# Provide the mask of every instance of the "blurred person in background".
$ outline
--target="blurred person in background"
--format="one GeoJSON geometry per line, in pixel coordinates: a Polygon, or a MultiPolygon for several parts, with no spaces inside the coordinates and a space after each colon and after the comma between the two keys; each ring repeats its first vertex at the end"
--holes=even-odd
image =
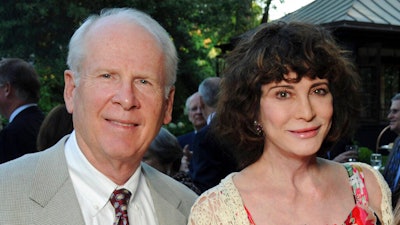
{"type": "Polygon", "coordinates": [[[65,104],[59,104],[49,111],[42,123],[39,130],[37,142],[37,147],[38,151],[44,150],[52,146],[58,142],[61,138],[68,134],[70,134],[73,130],[72,114],[67,111],[65,104]]]}
{"type": "Polygon", "coordinates": [[[0,113],[4,118],[8,120],[8,124],[0,131],[0,164],[17,158],[27,153],[36,152],[36,142],[39,129],[44,118],[44,113],[39,109],[38,104],[40,96],[40,84],[39,77],[34,68],[30,63],[18,58],[5,58],[0,61],[0,113]]]}
{"type": "Polygon", "coordinates": [[[194,185],[190,177],[187,173],[181,166],[181,161],[183,156],[183,152],[178,142],[176,137],[166,129],[162,127],[159,133],[153,141],[150,146],[148,150],[143,157],[143,161],[160,171],[170,176],[189,187],[191,189],[198,194],[202,192],[194,185]]]}
{"type": "Polygon", "coordinates": [[[187,144],[188,146],[190,151],[190,146],[193,142],[195,134],[202,128],[206,125],[206,121],[202,113],[203,103],[200,98],[198,91],[187,98],[185,106],[185,112],[188,116],[188,120],[192,123],[194,130],[188,133],[178,136],[177,138],[180,145],[183,149],[187,144]]]}
{"type": "Polygon", "coordinates": [[[219,94],[221,77],[210,77],[203,80],[200,84],[198,90],[204,105],[202,109],[203,116],[207,119],[207,125],[200,130],[195,136],[192,148],[193,153],[189,168],[189,172],[195,185],[203,192],[219,183],[221,179],[230,173],[237,170],[236,162],[228,148],[222,140],[218,139],[210,128],[210,124],[212,124],[214,117],[219,94]]]}
{"type": "Polygon", "coordinates": [[[203,115],[202,110],[204,105],[198,92],[195,93],[188,97],[185,104],[185,111],[184,113],[188,115],[188,119],[192,124],[194,130],[188,133],[178,136],[177,139],[179,143],[183,150],[183,154],[182,162],[184,171],[189,172],[191,166],[190,162],[193,154],[191,146],[193,145],[194,138],[196,133],[202,128],[206,125],[206,121],[203,115]]]}
{"type": "Polygon", "coordinates": [[[398,202],[399,197],[400,193],[400,181],[399,183],[400,175],[400,92],[391,98],[391,104],[387,118],[388,118],[389,122],[389,129],[397,134],[399,136],[393,141],[393,146],[389,155],[383,174],[392,192],[392,202],[394,209],[398,202]]]}

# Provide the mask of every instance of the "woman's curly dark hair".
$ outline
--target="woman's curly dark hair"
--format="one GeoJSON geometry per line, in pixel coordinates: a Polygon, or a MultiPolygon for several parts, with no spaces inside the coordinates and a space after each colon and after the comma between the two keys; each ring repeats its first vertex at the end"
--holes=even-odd
{"type": "Polygon", "coordinates": [[[276,22],[261,25],[253,31],[245,34],[233,51],[229,54],[226,60],[226,68],[222,76],[221,87],[217,109],[216,117],[213,122],[213,130],[221,139],[229,143],[232,147],[240,168],[243,168],[258,160],[263,151],[264,137],[257,134],[253,122],[259,118],[260,110],[261,89],[262,85],[285,80],[289,82],[299,82],[303,77],[327,79],[329,83],[329,87],[333,97],[333,109],[332,126],[318,153],[324,152],[340,139],[352,135],[360,112],[360,79],[353,64],[347,57],[348,52],[340,48],[328,31],[319,26],[297,22],[286,23],[282,22],[276,22]],[[296,80],[286,80],[285,75],[290,70],[296,72],[298,76],[296,80]]]}

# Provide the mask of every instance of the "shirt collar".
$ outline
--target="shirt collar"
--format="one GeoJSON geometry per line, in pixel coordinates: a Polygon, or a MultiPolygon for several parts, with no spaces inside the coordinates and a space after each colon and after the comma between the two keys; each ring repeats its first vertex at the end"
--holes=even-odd
{"type": "Polygon", "coordinates": [[[76,187],[77,191],[85,193],[86,200],[93,203],[92,205],[102,206],[94,210],[98,211],[97,212],[101,210],[101,208],[105,207],[108,202],[112,192],[116,189],[124,188],[128,190],[132,193],[131,201],[133,200],[139,185],[140,177],[142,176],[141,169],[140,165],[135,172],[130,178],[124,185],[120,186],[116,184],[111,180],[99,171],[89,162],[81,151],[77,143],[76,138],[76,134],[74,130],[70,136],[65,146],[68,165],[71,175],[75,178],[72,178],[79,181],[79,187],[76,187]]]}
{"type": "Polygon", "coordinates": [[[10,124],[16,116],[22,111],[27,108],[33,106],[37,106],[37,104],[36,103],[32,103],[30,104],[26,104],[19,107],[14,110],[10,116],[9,121],[10,124]]]}
{"type": "Polygon", "coordinates": [[[215,112],[213,112],[208,116],[207,120],[207,124],[208,126],[211,122],[211,121],[215,115],[215,112]]]}

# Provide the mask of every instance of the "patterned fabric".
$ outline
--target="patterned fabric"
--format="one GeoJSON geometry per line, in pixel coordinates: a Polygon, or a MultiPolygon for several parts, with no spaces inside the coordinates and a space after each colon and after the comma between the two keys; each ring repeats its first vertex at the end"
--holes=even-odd
{"type": "Polygon", "coordinates": [[[345,167],[348,173],[349,177],[349,181],[353,191],[353,195],[355,199],[356,206],[355,206],[346,220],[344,224],[347,225],[376,225],[377,219],[373,211],[368,204],[368,193],[365,184],[364,179],[364,175],[360,166],[344,164],[345,167]]]}
{"type": "Polygon", "coordinates": [[[174,179],[180,182],[188,187],[197,194],[200,195],[202,193],[200,189],[194,184],[191,178],[188,173],[184,172],[185,171],[180,171],[171,177],[175,178],[174,179]]]}
{"type": "MultiPolygon", "coordinates": [[[[196,201],[192,208],[188,225],[202,225],[219,224],[242,225],[254,224],[254,221],[251,222],[251,218],[247,217],[251,214],[247,213],[239,192],[233,182],[232,177],[237,173],[232,173],[222,180],[220,184],[213,188],[203,193],[196,201]]],[[[374,175],[373,177],[375,178],[379,185],[382,197],[381,206],[382,218],[381,225],[392,225],[393,217],[393,213],[391,205],[391,194],[387,184],[384,180],[381,174],[370,166],[364,163],[354,162],[348,164],[356,168],[361,168],[365,171],[367,170],[374,175]]],[[[363,217],[370,221],[370,216],[373,216],[370,209],[364,210],[362,205],[353,209],[348,219],[349,223],[346,224],[356,224],[356,222],[350,221],[357,217],[363,217]],[[360,215],[367,211],[368,215],[360,215]]],[[[362,190],[355,188],[358,197],[354,197],[360,201],[368,199],[365,195],[361,194],[362,190]]],[[[365,188],[363,181],[360,185],[361,185],[365,188]]],[[[351,179],[349,180],[356,180],[359,178],[351,179]]],[[[360,222],[358,225],[363,225],[360,222]]]]}
{"type": "Polygon", "coordinates": [[[131,192],[126,189],[118,189],[120,190],[115,190],[112,194],[110,198],[111,203],[115,209],[115,214],[116,214],[115,218],[114,225],[129,225],[128,214],[127,210],[128,206],[128,203],[131,196],[131,192]]]}

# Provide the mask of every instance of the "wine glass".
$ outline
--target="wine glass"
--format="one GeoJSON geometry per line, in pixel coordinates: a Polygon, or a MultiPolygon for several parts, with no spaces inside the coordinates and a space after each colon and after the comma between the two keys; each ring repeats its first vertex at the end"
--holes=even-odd
{"type": "Polygon", "coordinates": [[[372,153],[370,159],[370,163],[373,168],[379,171],[382,166],[382,155],[378,153],[372,153]]]}
{"type": "MultiPolygon", "coordinates": [[[[345,148],[346,151],[354,151],[358,152],[358,146],[356,145],[346,145],[345,148]]],[[[349,158],[348,161],[351,162],[356,162],[357,160],[357,158],[349,158]]]]}

